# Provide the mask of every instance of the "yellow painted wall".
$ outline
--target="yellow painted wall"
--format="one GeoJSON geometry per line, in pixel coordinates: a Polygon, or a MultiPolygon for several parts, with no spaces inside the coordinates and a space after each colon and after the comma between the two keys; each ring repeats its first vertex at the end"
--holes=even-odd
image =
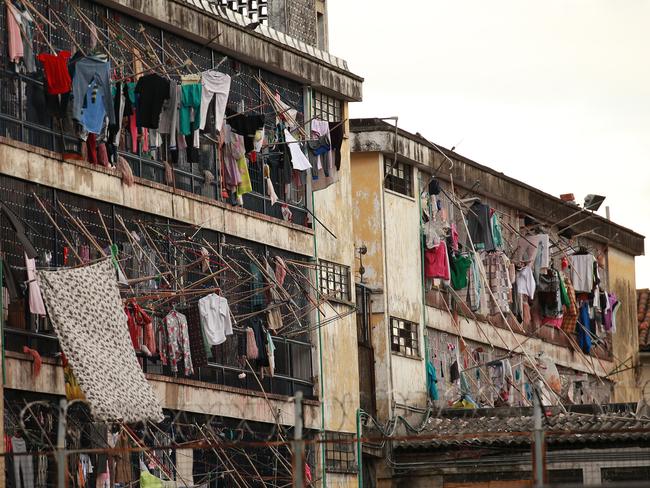
{"type": "MultiPolygon", "coordinates": [[[[639,365],[639,358],[638,329],[636,313],[636,296],[635,263],[634,257],[623,253],[610,247],[607,254],[608,264],[609,291],[614,292],[622,303],[617,315],[617,332],[612,336],[615,362],[621,362],[627,360],[628,364],[639,365]]],[[[613,401],[618,402],[631,402],[638,401],[640,397],[638,370],[633,368],[616,375],[610,377],[615,383],[613,401]]]]}

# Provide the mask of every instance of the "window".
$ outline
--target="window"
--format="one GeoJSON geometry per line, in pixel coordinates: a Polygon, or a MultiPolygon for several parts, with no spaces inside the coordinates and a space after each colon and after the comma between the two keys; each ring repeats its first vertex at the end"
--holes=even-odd
{"type": "Polygon", "coordinates": [[[357,471],[355,455],[355,448],[356,446],[354,434],[333,432],[325,432],[325,442],[324,447],[326,455],[325,463],[327,471],[340,472],[344,472],[348,473],[357,471]]]}
{"type": "Polygon", "coordinates": [[[317,91],[313,91],[312,104],[312,116],[316,118],[330,122],[341,122],[341,101],[335,98],[317,91]]]}
{"type": "Polygon", "coordinates": [[[350,267],[322,260],[319,265],[320,283],[320,289],[321,293],[331,299],[349,302],[351,300],[350,277],[350,267]]]}
{"type": "Polygon", "coordinates": [[[642,481],[650,479],[650,466],[640,466],[638,467],[623,467],[601,468],[601,477],[603,482],[639,481],[642,481]]]}
{"type": "Polygon", "coordinates": [[[413,170],[411,166],[400,162],[395,163],[393,159],[389,157],[384,157],[385,188],[409,196],[413,196],[412,187],[412,174],[413,170]]]}
{"type": "Polygon", "coordinates": [[[392,352],[412,357],[419,357],[419,337],[418,324],[393,317],[391,317],[390,328],[391,326],[391,348],[392,352]]]}

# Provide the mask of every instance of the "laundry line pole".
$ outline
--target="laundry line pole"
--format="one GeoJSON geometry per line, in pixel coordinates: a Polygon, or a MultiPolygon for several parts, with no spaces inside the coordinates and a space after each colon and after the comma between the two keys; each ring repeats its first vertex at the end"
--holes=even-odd
{"type": "Polygon", "coordinates": [[[68,405],[66,399],[61,399],[60,403],[58,424],[56,457],[57,463],[57,488],[66,488],[67,455],[65,447],[66,435],[67,428],[66,424],[67,418],[67,409],[68,405]]]}
{"type": "Polygon", "coordinates": [[[534,386],[533,401],[533,418],[534,422],[533,439],[533,455],[534,477],[534,487],[543,487],[545,482],[544,447],[544,434],[542,426],[542,408],[540,390],[539,384],[534,386]]]}

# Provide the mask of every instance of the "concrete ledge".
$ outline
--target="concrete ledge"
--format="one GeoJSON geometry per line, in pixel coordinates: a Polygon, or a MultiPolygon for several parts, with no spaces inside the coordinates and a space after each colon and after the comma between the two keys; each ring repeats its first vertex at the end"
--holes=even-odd
{"type": "Polygon", "coordinates": [[[304,44],[266,27],[259,30],[271,35],[276,35],[277,39],[246,29],[238,23],[185,1],[177,0],[98,0],[102,4],[203,45],[220,34],[219,39],[211,43],[210,47],[237,60],[250,64],[314,87],[321,91],[348,101],[361,101],[363,79],[340,67],[340,61],[335,65],[324,61],[324,57],[317,57],[315,48],[307,49],[311,54],[300,49],[304,44]]]}
{"type": "MultiPolygon", "coordinates": [[[[268,423],[276,423],[272,413],[278,412],[281,425],[291,426],[294,422],[293,403],[290,398],[277,395],[250,391],[192,380],[171,378],[159,375],[147,374],[147,378],[151,384],[156,395],[161,401],[163,408],[268,423]]],[[[32,359],[24,354],[7,351],[5,361],[6,379],[5,388],[61,396],[65,396],[65,384],[62,367],[53,358],[44,358],[41,372],[37,378],[32,377],[32,359]]],[[[320,405],[318,401],[304,400],[305,428],[312,429],[320,429],[320,405]]]]}
{"type": "Polygon", "coordinates": [[[136,185],[128,187],[123,184],[117,171],[80,161],[61,161],[60,154],[9,139],[0,137],[0,173],[13,177],[113,204],[176,220],[307,256],[313,255],[313,230],[308,228],[241,208],[231,207],[221,202],[136,177],[136,185]]]}

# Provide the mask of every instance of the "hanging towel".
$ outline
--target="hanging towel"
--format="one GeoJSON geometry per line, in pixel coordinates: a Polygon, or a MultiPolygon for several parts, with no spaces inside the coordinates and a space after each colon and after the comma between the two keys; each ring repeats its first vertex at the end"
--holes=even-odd
{"type": "Polygon", "coordinates": [[[250,327],[246,327],[246,355],[249,360],[257,360],[259,353],[255,337],[255,331],[250,327]]]}
{"type": "Polygon", "coordinates": [[[25,258],[28,282],[29,300],[29,307],[32,314],[41,316],[45,316],[46,312],[42,297],[40,288],[36,279],[36,268],[34,259],[29,259],[25,253],[25,258]]]}
{"type": "Polygon", "coordinates": [[[295,170],[303,171],[308,170],[312,168],[307,157],[303,152],[300,145],[297,141],[289,131],[285,129],[284,133],[285,135],[286,143],[289,147],[291,155],[291,161],[292,165],[295,170]]]}

